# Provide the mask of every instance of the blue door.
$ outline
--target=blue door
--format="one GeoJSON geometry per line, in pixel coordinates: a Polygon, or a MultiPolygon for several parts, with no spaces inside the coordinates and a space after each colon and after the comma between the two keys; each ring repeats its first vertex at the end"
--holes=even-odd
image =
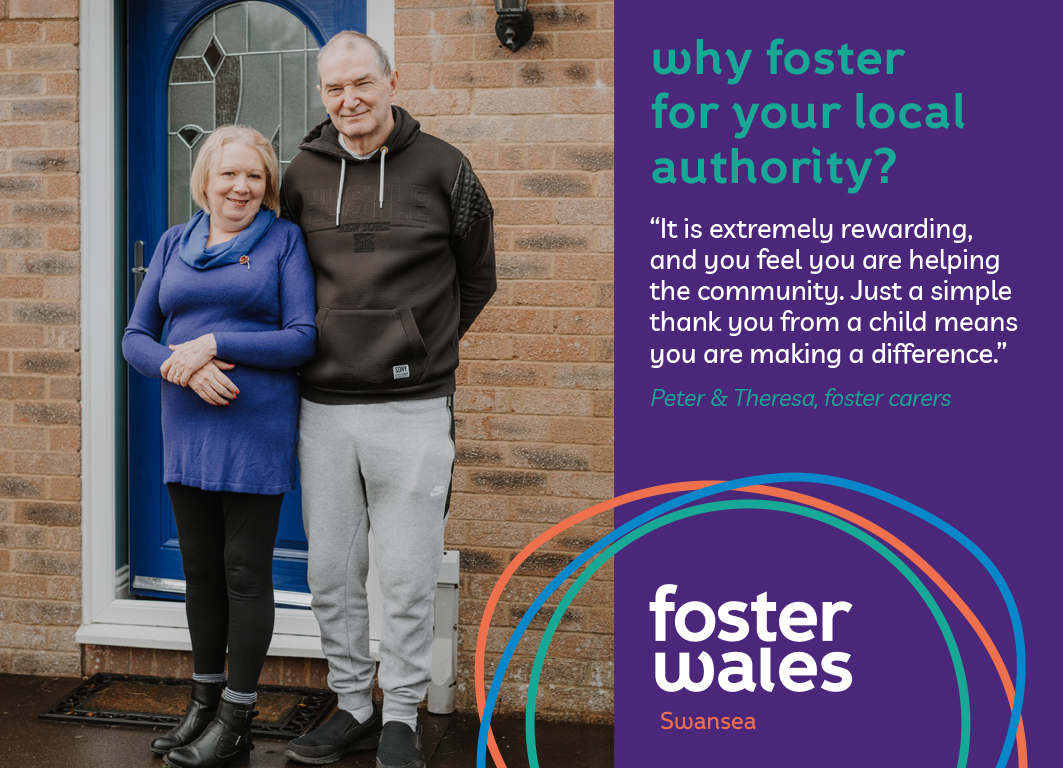
{"type": "MultiPolygon", "coordinates": [[[[237,122],[255,127],[271,140],[281,162],[281,174],[296,152],[298,143],[308,129],[327,117],[316,90],[315,57],[320,44],[341,29],[365,30],[365,0],[322,0],[259,2],[232,2],[224,0],[139,0],[128,3],[128,254],[128,305],[131,310],[141,277],[162,234],[171,226],[188,220],[196,209],[188,191],[191,166],[205,137],[218,125],[237,122]]],[[[130,590],[133,594],[178,598],[183,592],[183,576],[175,526],[163,479],[160,395],[161,380],[146,378],[128,369],[130,590]]],[[[298,488],[285,496],[274,561],[274,583],[279,592],[307,593],[305,544],[298,488]]]]}

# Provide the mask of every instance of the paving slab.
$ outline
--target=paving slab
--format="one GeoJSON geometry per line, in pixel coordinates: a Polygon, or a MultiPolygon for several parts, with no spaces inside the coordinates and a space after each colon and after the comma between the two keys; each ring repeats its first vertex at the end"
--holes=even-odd
{"type": "MultiPolygon", "coordinates": [[[[562,722],[538,722],[536,726],[536,747],[538,762],[541,768],[613,768],[613,726],[562,722]]],[[[428,762],[429,768],[474,768],[479,725],[479,719],[472,715],[456,715],[444,738],[428,762]]],[[[507,768],[529,768],[525,735],[525,723],[522,715],[492,717],[492,731],[507,768]]],[[[494,764],[489,756],[486,762],[489,768],[494,764]]]]}

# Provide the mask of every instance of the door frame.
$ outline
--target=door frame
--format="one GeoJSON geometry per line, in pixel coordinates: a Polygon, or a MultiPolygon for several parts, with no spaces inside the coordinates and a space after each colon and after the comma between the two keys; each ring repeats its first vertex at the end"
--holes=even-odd
{"type": "MultiPolygon", "coordinates": [[[[128,598],[128,569],[116,569],[116,537],[119,500],[115,485],[116,472],[127,457],[119,455],[115,391],[126,384],[118,378],[116,337],[125,319],[116,317],[115,269],[125,269],[126,244],[118,239],[115,223],[124,204],[124,183],[118,178],[120,141],[125,121],[125,93],[116,88],[117,47],[125,44],[124,35],[116,34],[125,5],[119,0],[79,0],[80,53],[79,114],[81,301],[81,441],[82,624],[74,636],[77,643],[179,650],[190,650],[184,604],[162,600],[133,600],[128,598]]],[[[322,658],[319,627],[310,611],[278,607],[270,655],[322,658]]],[[[394,0],[367,0],[367,31],[391,54],[394,50],[394,0]]]]}

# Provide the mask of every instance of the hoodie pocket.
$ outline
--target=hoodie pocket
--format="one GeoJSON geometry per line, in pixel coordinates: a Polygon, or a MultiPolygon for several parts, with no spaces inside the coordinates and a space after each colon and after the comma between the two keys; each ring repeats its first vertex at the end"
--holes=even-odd
{"type": "Polygon", "coordinates": [[[318,345],[316,357],[303,368],[302,374],[310,385],[326,391],[345,393],[399,389],[419,385],[426,371],[429,354],[410,308],[400,308],[380,310],[352,310],[320,308],[316,320],[318,328],[318,345]]]}

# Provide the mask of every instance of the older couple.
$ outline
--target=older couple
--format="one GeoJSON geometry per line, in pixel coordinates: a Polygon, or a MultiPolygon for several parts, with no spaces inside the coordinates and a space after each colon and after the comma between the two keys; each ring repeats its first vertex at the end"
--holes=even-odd
{"type": "Polygon", "coordinates": [[[319,90],[329,117],[304,139],[278,193],[277,159],[261,133],[238,125],[214,130],[198,156],[192,176],[192,195],[203,211],[167,232],[158,245],[122,343],[126,359],[143,374],[162,378],[165,479],[177,522],[187,587],[186,605],[194,663],[192,698],[181,724],[151,745],[174,768],[221,768],[249,752],[255,691],[274,625],[271,561],[282,494],[294,486],[296,451],[300,461],[312,602],[340,708],[325,725],[291,742],[285,754],[300,764],[327,764],[350,752],[376,749],[378,768],[424,768],[417,709],[430,680],[434,586],[442,554],[454,457],[453,402],[459,341],[495,291],[492,208],[462,152],[420,130],[419,122],[394,104],[399,81],[380,45],[358,32],[340,32],[318,55],[319,90]],[[385,696],[382,712],[371,701],[375,665],[370,656],[366,591],[369,527],[373,532],[385,609],[378,679],[385,696]]]}

